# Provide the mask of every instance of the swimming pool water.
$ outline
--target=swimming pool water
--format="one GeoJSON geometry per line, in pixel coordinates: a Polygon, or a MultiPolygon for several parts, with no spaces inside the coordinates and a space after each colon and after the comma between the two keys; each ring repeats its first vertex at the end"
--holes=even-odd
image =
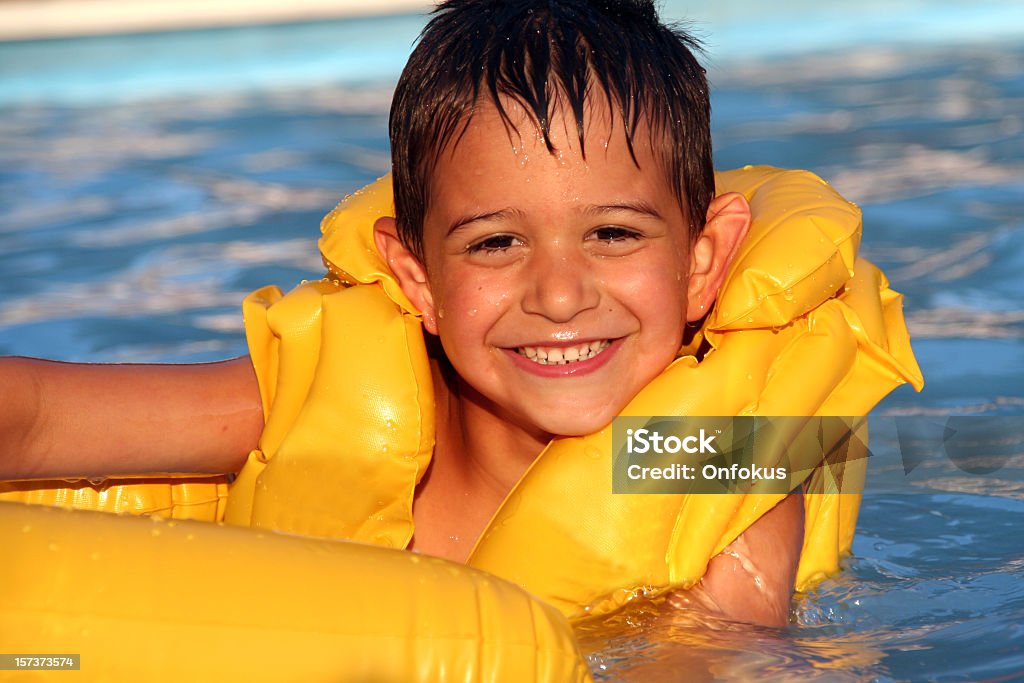
{"type": "MultiPolygon", "coordinates": [[[[388,170],[386,120],[393,66],[367,68],[362,79],[325,77],[341,62],[328,63],[315,80],[233,82],[219,76],[200,89],[187,88],[184,68],[177,85],[148,86],[142,73],[105,98],[96,96],[105,75],[84,69],[76,79],[27,86],[13,48],[0,47],[0,352],[89,361],[202,361],[244,354],[238,302],[246,292],[272,282],[285,287],[322,273],[314,243],[320,219],[341,197],[388,170]],[[78,97],[44,96],[49,87],[78,97]]],[[[1024,414],[1024,51],[1016,41],[902,44],[892,34],[884,46],[846,38],[829,51],[779,55],[766,48],[726,59],[712,53],[717,166],[725,168],[754,162],[813,169],[865,210],[864,254],[881,265],[907,300],[908,321],[928,386],[920,396],[904,388],[882,403],[877,415],[1024,414]]],[[[580,631],[596,675],[603,680],[677,680],[678,667],[695,668],[728,680],[1024,680],[1024,482],[1020,449],[996,473],[972,474],[943,463],[910,482],[889,462],[897,448],[882,435],[848,570],[797,603],[792,627],[783,631],[659,624],[641,607],[580,631]]],[[[125,44],[188,46],[182,35],[93,40],[93,53],[118,52],[125,44]]],[[[75,42],[47,41],[22,48],[66,66],[75,42]]],[[[395,18],[392,23],[358,25],[409,43],[419,21],[395,18]]],[[[287,52],[288,27],[245,33],[245,41],[287,52]]],[[[1015,5],[999,3],[1012,33],[1015,5]]],[[[911,22],[918,4],[905,2],[903,18],[911,22]]],[[[405,59],[383,49],[378,64],[405,59]]],[[[956,20],[955,3],[936,3],[938,7],[956,20]]],[[[717,41],[735,41],[725,29],[717,41]]]]}

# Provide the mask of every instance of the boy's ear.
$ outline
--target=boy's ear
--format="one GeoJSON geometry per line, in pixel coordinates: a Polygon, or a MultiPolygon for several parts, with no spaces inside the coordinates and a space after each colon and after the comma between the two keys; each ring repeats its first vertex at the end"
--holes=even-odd
{"type": "Polygon", "coordinates": [[[706,315],[715,300],[731,264],[750,227],[752,210],[743,194],[732,192],[717,196],[710,202],[705,227],[691,247],[691,269],[688,288],[687,322],[697,321],[706,315]]]}
{"type": "Polygon", "coordinates": [[[438,335],[434,305],[425,267],[417,256],[406,247],[399,238],[395,218],[388,216],[378,218],[374,225],[374,238],[378,250],[395,276],[401,288],[410,301],[423,315],[423,325],[430,333],[438,335]]]}

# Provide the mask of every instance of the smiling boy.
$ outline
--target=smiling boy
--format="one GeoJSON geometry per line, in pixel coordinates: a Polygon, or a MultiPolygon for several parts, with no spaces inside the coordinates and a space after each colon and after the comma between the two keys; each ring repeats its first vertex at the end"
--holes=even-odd
{"type": "MultiPolygon", "coordinates": [[[[396,90],[391,119],[395,213],[375,222],[375,245],[415,308],[430,339],[436,430],[430,469],[418,475],[412,511],[415,529],[408,548],[463,562],[501,504],[553,438],[591,434],[603,428],[677,357],[689,327],[707,316],[751,221],[750,207],[739,193],[714,194],[707,82],[687,36],[659,23],[652,3],[639,0],[597,1],[453,0],[441,4],[417,46],[396,90]]],[[[11,403],[0,427],[17,458],[3,463],[7,478],[170,472],[237,472],[249,453],[257,453],[265,410],[249,357],[203,366],[79,366],[13,358],[0,365],[6,384],[24,392],[11,403]]],[[[804,505],[797,491],[765,513],[706,565],[701,600],[726,617],[770,625],[786,624],[804,529],[804,505]]],[[[667,604],[690,604],[684,593],[667,604]]]]}
{"type": "MultiPolygon", "coordinates": [[[[392,112],[396,218],[384,217],[376,224],[376,243],[432,335],[438,336],[454,375],[434,374],[438,411],[434,466],[416,497],[414,548],[463,561],[497,507],[552,437],[584,435],[602,428],[678,355],[686,327],[706,315],[751,217],[742,195],[714,197],[708,94],[704,73],[689,49],[692,40],[659,24],[651,3],[450,2],[442,6],[411,57],[396,91],[392,112]],[[635,55],[633,62],[617,63],[617,55],[635,55]],[[435,528],[430,519],[450,520],[435,528]]],[[[762,523],[768,532],[777,521],[787,528],[788,542],[768,552],[777,560],[778,582],[791,584],[802,534],[798,499],[762,523]]]]}
{"type": "MultiPolygon", "coordinates": [[[[698,321],[714,298],[735,249],[750,224],[750,208],[740,195],[723,195],[709,202],[707,225],[697,235],[655,158],[649,126],[642,124],[634,134],[632,156],[621,117],[612,113],[598,96],[585,109],[583,143],[557,106],[546,134],[515,99],[504,100],[505,120],[492,102],[480,101],[457,141],[439,155],[433,174],[431,202],[424,216],[422,257],[402,243],[394,218],[381,218],[376,225],[378,245],[408,296],[423,313],[424,329],[438,337],[456,376],[445,377],[436,363],[434,382],[438,411],[433,470],[416,495],[414,548],[463,562],[486,524],[516,482],[554,436],[586,435],[602,428],[677,356],[688,323],[698,321]]],[[[704,586],[721,611],[737,620],[779,625],[786,623],[803,532],[801,499],[797,495],[766,516],[711,565],[704,586]],[[754,573],[734,556],[740,546],[745,556],[757,553],[758,569],[754,573]]]]}
{"type": "Polygon", "coordinates": [[[632,156],[621,119],[600,99],[585,106],[582,144],[557,104],[546,134],[516,100],[508,98],[503,105],[507,121],[492,103],[478,102],[457,141],[440,153],[433,173],[431,202],[423,218],[422,256],[404,245],[393,217],[377,221],[377,243],[410,300],[423,313],[424,329],[439,338],[455,378],[434,377],[439,411],[434,471],[419,495],[417,517],[441,515],[455,525],[432,534],[429,525],[417,524],[416,548],[462,560],[498,505],[552,437],[586,435],[605,427],[639,391],[666,368],[681,347],[686,324],[702,317],[713,298],[734,250],[749,224],[749,208],[741,195],[717,196],[707,209],[710,226],[694,237],[687,215],[656,160],[648,125],[636,129],[632,156]],[[462,491],[474,491],[472,500],[458,496],[462,491]]]}

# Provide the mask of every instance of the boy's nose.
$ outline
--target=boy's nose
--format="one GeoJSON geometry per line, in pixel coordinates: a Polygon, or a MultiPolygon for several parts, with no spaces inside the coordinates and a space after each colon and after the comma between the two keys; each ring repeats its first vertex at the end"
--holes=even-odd
{"type": "Polygon", "coordinates": [[[580,312],[598,307],[600,299],[600,293],[595,276],[585,255],[571,250],[558,250],[551,254],[536,254],[531,258],[526,290],[522,305],[525,312],[544,316],[554,322],[562,323],[570,321],[580,312]]]}

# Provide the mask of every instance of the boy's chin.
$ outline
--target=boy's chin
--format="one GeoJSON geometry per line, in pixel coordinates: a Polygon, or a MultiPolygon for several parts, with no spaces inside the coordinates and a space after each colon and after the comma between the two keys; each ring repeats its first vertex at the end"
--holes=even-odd
{"type": "Polygon", "coordinates": [[[534,421],[539,430],[549,435],[550,438],[587,436],[601,430],[609,425],[615,413],[608,415],[583,415],[579,414],[562,416],[546,415],[534,421]]]}

